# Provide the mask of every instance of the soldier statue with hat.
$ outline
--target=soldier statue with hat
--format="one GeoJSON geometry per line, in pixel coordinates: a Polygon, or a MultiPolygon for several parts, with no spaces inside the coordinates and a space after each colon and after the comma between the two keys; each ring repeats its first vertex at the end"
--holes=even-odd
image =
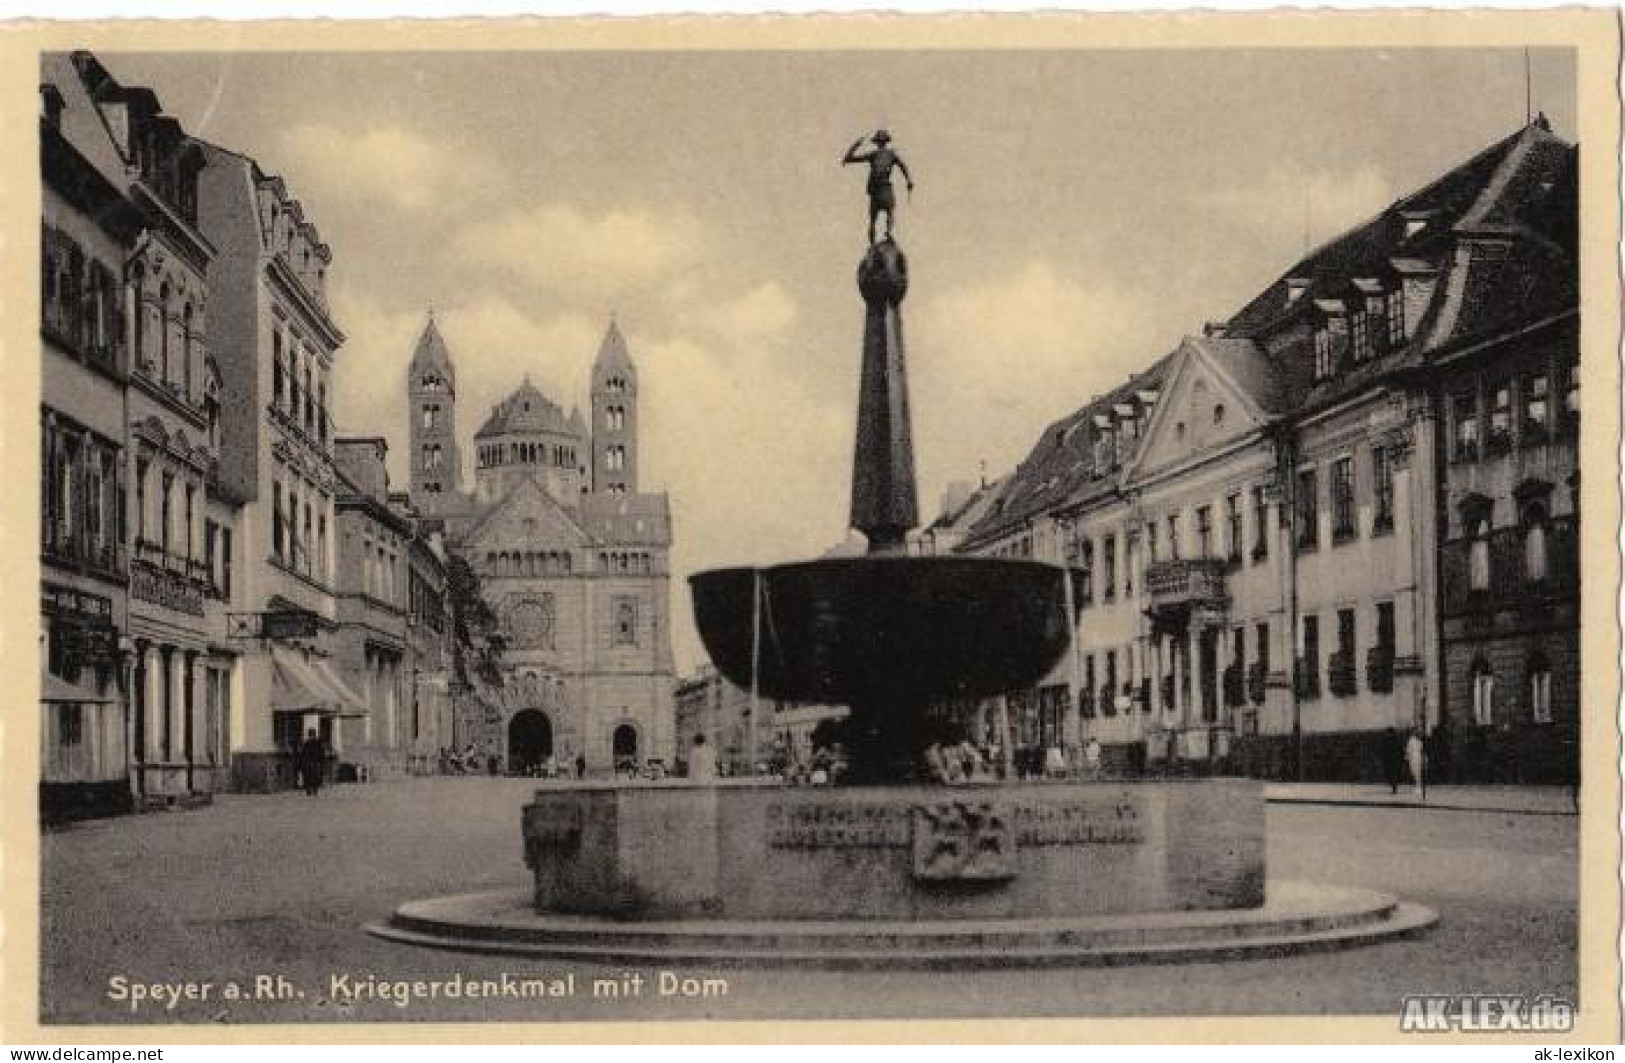
{"type": "Polygon", "coordinates": [[[843,165],[867,162],[870,168],[867,186],[869,198],[869,218],[868,237],[871,244],[875,243],[875,227],[877,218],[884,212],[886,218],[886,239],[891,239],[895,213],[895,199],[890,176],[894,167],[903,175],[910,195],[915,185],[903,158],[890,146],[891,136],[887,130],[879,129],[869,139],[875,145],[874,149],[866,152],[860,151],[865,139],[861,136],[850,146],[842,161],[843,165]]]}

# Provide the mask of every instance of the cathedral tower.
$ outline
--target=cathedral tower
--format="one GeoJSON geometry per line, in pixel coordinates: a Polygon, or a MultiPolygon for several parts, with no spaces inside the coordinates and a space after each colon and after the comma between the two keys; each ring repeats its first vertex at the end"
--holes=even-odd
{"type": "Polygon", "coordinates": [[[436,326],[432,311],[416,345],[408,372],[410,463],[409,489],[412,506],[426,516],[438,516],[454,506],[461,488],[460,475],[461,468],[455,433],[455,372],[450,353],[436,326]]]}
{"type": "Polygon", "coordinates": [[[591,387],[592,489],[597,492],[625,494],[637,492],[637,374],[618,325],[612,317],[593,366],[591,387]]]}

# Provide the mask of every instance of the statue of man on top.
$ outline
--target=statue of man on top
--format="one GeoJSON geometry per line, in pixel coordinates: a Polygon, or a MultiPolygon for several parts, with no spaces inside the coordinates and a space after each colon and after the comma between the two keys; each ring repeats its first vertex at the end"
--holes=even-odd
{"type": "Polygon", "coordinates": [[[861,151],[865,138],[860,137],[850,146],[842,160],[843,166],[867,162],[870,168],[867,186],[869,201],[868,239],[871,244],[875,243],[876,220],[883,213],[886,218],[886,239],[891,239],[895,213],[895,199],[891,178],[893,168],[901,172],[910,194],[915,186],[905,161],[890,145],[891,137],[887,130],[881,128],[868,138],[875,146],[872,150],[861,151]]]}

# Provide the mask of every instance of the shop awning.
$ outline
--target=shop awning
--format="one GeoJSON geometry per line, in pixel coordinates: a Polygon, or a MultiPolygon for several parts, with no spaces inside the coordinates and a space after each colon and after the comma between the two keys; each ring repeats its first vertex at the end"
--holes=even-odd
{"type": "Polygon", "coordinates": [[[332,671],[324,660],[307,661],[300,653],[280,646],[272,646],[273,671],[271,700],[273,711],[294,711],[353,717],[367,716],[366,706],[332,671]]]}
{"type": "Polygon", "coordinates": [[[331,691],[337,714],[342,717],[360,718],[369,715],[369,709],[361,699],[325,660],[311,661],[311,669],[319,681],[331,691]]]}
{"type": "Polygon", "coordinates": [[[70,682],[50,672],[44,672],[42,676],[41,703],[63,703],[102,704],[115,702],[117,698],[98,693],[87,685],[79,682],[70,682]]]}

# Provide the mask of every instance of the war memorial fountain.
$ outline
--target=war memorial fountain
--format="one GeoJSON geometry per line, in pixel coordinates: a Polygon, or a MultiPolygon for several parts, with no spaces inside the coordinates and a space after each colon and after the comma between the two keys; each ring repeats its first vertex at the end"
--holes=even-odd
{"type": "Polygon", "coordinates": [[[724,677],[773,699],[847,704],[846,769],[836,786],[802,787],[760,780],[547,783],[522,812],[523,851],[531,887],[408,902],[372,932],[400,942],[465,950],[593,959],[899,966],[1122,963],[1234,957],[1353,945],[1423,930],[1435,913],[1368,890],[1271,880],[1267,875],[1262,783],[1230,778],[933,782],[923,770],[935,705],[1003,694],[1036,683],[1062,659],[1076,630],[1070,569],[1043,561],[907,554],[906,535],[918,522],[901,307],[908,290],[907,258],[890,233],[875,243],[872,236],[856,273],[865,313],[850,523],[868,539],[867,555],[703,572],[691,577],[695,618],[708,653],[724,677]]]}

